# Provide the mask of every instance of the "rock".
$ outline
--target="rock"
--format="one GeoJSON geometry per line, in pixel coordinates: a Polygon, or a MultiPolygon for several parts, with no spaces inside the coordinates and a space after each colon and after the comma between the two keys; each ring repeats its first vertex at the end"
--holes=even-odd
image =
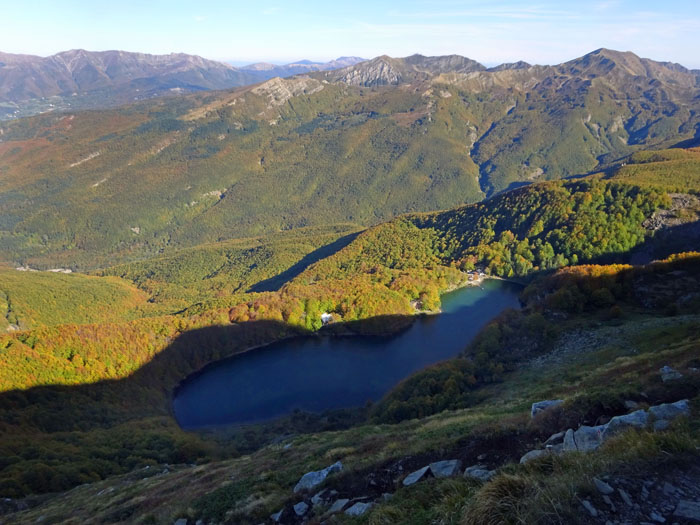
{"type": "Polygon", "coordinates": [[[330,508],[328,512],[331,513],[336,513],[342,511],[349,502],[351,500],[347,499],[343,498],[344,499],[340,499],[336,500],[330,508]]]}
{"type": "Polygon", "coordinates": [[[663,488],[663,492],[666,496],[670,496],[674,495],[677,490],[676,487],[671,484],[667,482],[664,482],[663,488]]]}
{"type": "Polygon", "coordinates": [[[603,438],[603,434],[607,426],[603,425],[592,427],[586,426],[582,426],[574,432],[574,439],[577,450],[584,452],[587,452],[595,450],[602,444],[603,438]]]}
{"type": "Polygon", "coordinates": [[[312,497],[311,501],[314,506],[321,504],[326,498],[327,500],[326,495],[330,492],[326,489],[323,489],[312,497]]]}
{"type": "Polygon", "coordinates": [[[593,481],[597,490],[602,494],[607,495],[611,494],[615,491],[609,484],[595,477],[594,476],[593,481]]]}
{"type": "Polygon", "coordinates": [[[496,473],[494,470],[489,470],[482,465],[476,465],[469,467],[465,470],[464,475],[465,478],[471,478],[476,479],[480,481],[485,482],[489,481],[496,473]]]}
{"type": "Polygon", "coordinates": [[[188,524],[188,520],[185,518],[180,518],[175,521],[173,525],[186,525],[188,524]]]}
{"type": "Polygon", "coordinates": [[[422,468],[409,474],[403,481],[403,486],[409,486],[431,475],[430,466],[426,466],[422,468]]]}
{"type": "Polygon", "coordinates": [[[544,445],[548,447],[548,446],[552,446],[562,444],[564,439],[565,433],[564,431],[551,435],[545,442],[544,445]]]}
{"type": "Polygon", "coordinates": [[[647,411],[658,420],[671,420],[680,416],[690,416],[690,408],[688,399],[684,399],[673,403],[667,403],[650,407],[647,411]]]}
{"type": "Polygon", "coordinates": [[[294,505],[293,508],[296,515],[300,517],[304,516],[307,513],[309,509],[309,505],[303,501],[294,505]]]}
{"type": "Polygon", "coordinates": [[[604,502],[609,506],[612,512],[618,512],[614,503],[608,495],[604,495],[603,498],[604,502]]]}
{"type": "Polygon", "coordinates": [[[659,431],[663,431],[668,429],[670,425],[670,422],[666,420],[662,419],[654,421],[653,426],[654,431],[659,432],[659,431]]]}
{"type": "Polygon", "coordinates": [[[374,504],[370,502],[365,503],[363,502],[357,502],[345,511],[345,515],[356,516],[361,516],[365,514],[374,504]]]}
{"type": "Polygon", "coordinates": [[[641,429],[645,428],[648,422],[648,414],[643,410],[638,410],[629,414],[613,417],[608,423],[602,435],[603,441],[623,430],[630,428],[634,428],[641,429]]]}
{"type": "Polygon", "coordinates": [[[314,488],[323,482],[329,474],[343,470],[342,463],[339,461],[319,471],[314,471],[304,474],[294,488],[294,492],[296,493],[314,488]]]}
{"type": "Polygon", "coordinates": [[[596,517],[598,516],[598,512],[592,504],[587,500],[582,500],[582,503],[583,507],[587,510],[591,517],[596,517]]]}
{"type": "Polygon", "coordinates": [[[629,410],[634,410],[638,408],[639,406],[639,404],[637,402],[629,400],[626,400],[624,403],[625,408],[629,410]]]}
{"type": "Polygon", "coordinates": [[[631,507],[634,506],[634,505],[628,493],[624,490],[620,488],[618,488],[618,492],[620,496],[625,503],[627,505],[631,507]]]}
{"type": "Polygon", "coordinates": [[[275,523],[281,522],[280,521],[280,520],[284,511],[284,508],[276,513],[274,513],[270,515],[270,519],[275,523]]]}
{"type": "Polygon", "coordinates": [[[528,462],[533,460],[550,454],[551,452],[548,450],[532,450],[527,453],[521,457],[520,462],[522,464],[528,463],[528,462]]]}
{"type": "Polygon", "coordinates": [[[532,404],[531,409],[531,417],[535,417],[538,413],[552,407],[557,406],[563,403],[563,400],[543,400],[545,401],[540,401],[532,404]]]}
{"type": "Polygon", "coordinates": [[[576,443],[574,437],[574,433],[573,429],[568,429],[564,435],[563,444],[563,451],[567,452],[570,451],[576,451],[577,449],[576,443]]]}
{"type": "Polygon", "coordinates": [[[665,523],[666,519],[662,517],[662,516],[655,512],[651,512],[649,516],[652,521],[659,523],[665,523]]]}
{"type": "Polygon", "coordinates": [[[381,498],[383,502],[387,502],[393,498],[393,494],[389,493],[383,493],[381,497],[381,498]]]}
{"type": "Polygon", "coordinates": [[[670,367],[667,365],[658,370],[660,371],[662,381],[665,382],[676,380],[682,378],[683,376],[681,373],[670,367]]]}
{"type": "Polygon", "coordinates": [[[674,511],[673,515],[675,518],[679,518],[700,523],[700,501],[681,500],[677,505],[674,511]]]}
{"type": "Polygon", "coordinates": [[[429,465],[432,475],[437,478],[443,478],[455,476],[459,474],[461,470],[461,461],[456,459],[452,460],[445,460],[432,463],[429,465]]]}

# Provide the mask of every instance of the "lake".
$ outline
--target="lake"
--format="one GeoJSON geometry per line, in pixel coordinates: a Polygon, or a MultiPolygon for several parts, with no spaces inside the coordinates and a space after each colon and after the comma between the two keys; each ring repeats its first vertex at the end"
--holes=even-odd
{"type": "Polygon", "coordinates": [[[296,409],[312,412],[360,406],[369,400],[376,401],[407,376],[429,365],[457,356],[487,322],[509,307],[519,308],[518,295],[522,288],[516,284],[495,280],[486,280],[481,287],[467,287],[442,295],[442,314],[418,317],[409,328],[394,336],[346,336],[302,337],[279,342],[211,364],[183,381],[176,393],[173,404],[176,418],[181,427],[189,429],[210,426],[258,422],[289,414],[296,409]]]}

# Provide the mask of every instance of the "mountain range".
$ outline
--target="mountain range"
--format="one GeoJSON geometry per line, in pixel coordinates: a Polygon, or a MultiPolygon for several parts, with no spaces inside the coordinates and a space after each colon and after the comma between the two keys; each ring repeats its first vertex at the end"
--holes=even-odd
{"type": "Polygon", "coordinates": [[[262,81],[273,77],[347,66],[362,60],[356,57],[343,57],[327,63],[304,61],[288,65],[258,64],[237,68],[227,64],[184,53],[157,55],[119,51],[91,52],[80,48],[45,57],[0,53],[0,118],[15,118],[48,111],[72,108],[77,109],[105,108],[162,95],[235,87],[262,81]]]}
{"type": "Polygon", "coordinates": [[[41,115],[0,125],[0,238],[6,259],[40,265],[98,265],[206,242],[261,235],[302,227],[344,223],[368,226],[405,212],[444,209],[478,200],[520,185],[600,171],[640,149],[669,147],[681,143],[692,145],[700,136],[700,87],[698,74],[678,65],[642,59],[632,54],[602,49],[557,66],[530,66],[521,63],[490,70],[464,57],[380,57],[332,71],[313,72],[236,89],[148,100],[111,110],[41,115]]]}

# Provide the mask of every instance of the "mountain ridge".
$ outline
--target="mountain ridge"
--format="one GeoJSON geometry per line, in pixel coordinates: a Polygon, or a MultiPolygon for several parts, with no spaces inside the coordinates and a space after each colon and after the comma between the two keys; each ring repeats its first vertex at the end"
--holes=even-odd
{"type": "Polygon", "coordinates": [[[0,241],[9,260],[47,267],[82,267],[89,253],[91,268],[195,244],[343,222],[369,226],[403,213],[442,209],[473,202],[520,185],[601,171],[641,149],[667,148],[682,142],[693,143],[700,135],[700,99],[695,74],[630,55],[596,52],[558,66],[532,66],[490,71],[464,57],[382,57],[344,69],[276,79],[236,89],[143,101],[115,110],[38,116],[0,125],[0,241]],[[445,72],[452,68],[468,72],[445,72]]]}

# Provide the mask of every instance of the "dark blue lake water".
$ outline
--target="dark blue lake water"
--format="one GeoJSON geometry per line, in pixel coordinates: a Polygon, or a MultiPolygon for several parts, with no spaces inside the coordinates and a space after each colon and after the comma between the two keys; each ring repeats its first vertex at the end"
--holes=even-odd
{"type": "Polygon", "coordinates": [[[518,297],[521,287],[504,281],[486,280],[481,287],[467,287],[442,296],[442,314],[420,317],[406,330],[392,337],[351,336],[347,337],[310,337],[283,341],[212,364],[183,382],[174,399],[174,409],[177,421],[184,428],[189,428],[261,421],[285,415],[296,409],[312,412],[359,406],[370,400],[376,401],[402,380],[417,370],[459,354],[486,323],[508,307],[519,307],[518,297]]]}

